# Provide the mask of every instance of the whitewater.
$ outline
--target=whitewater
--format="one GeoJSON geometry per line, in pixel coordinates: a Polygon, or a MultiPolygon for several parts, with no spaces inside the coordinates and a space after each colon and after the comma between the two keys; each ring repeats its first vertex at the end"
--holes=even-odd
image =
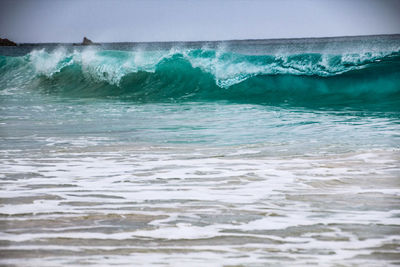
{"type": "Polygon", "coordinates": [[[356,37],[175,43],[115,43],[85,47],[68,44],[28,44],[0,49],[0,264],[7,266],[79,266],[83,265],[162,266],[397,266],[400,262],[400,35],[356,37]]]}

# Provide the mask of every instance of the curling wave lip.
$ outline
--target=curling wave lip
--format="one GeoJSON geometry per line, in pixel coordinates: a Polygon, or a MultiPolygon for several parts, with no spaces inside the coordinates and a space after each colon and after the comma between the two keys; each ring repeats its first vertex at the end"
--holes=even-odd
{"type": "Polygon", "coordinates": [[[291,102],[303,105],[302,102],[318,102],[324,105],[351,102],[373,102],[378,98],[397,102],[391,106],[397,105],[400,88],[400,50],[388,51],[365,51],[358,53],[340,54],[306,53],[301,54],[249,55],[210,49],[184,49],[174,48],[167,50],[148,51],[140,50],[136,51],[98,50],[68,51],[63,47],[50,52],[43,49],[33,51],[23,57],[9,57],[1,56],[1,72],[5,83],[28,87],[33,83],[34,87],[47,93],[59,93],[76,97],[114,97],[139,101],[179,101],[218,100],[239,101],[253,103],[280,103],[291,102]]]}

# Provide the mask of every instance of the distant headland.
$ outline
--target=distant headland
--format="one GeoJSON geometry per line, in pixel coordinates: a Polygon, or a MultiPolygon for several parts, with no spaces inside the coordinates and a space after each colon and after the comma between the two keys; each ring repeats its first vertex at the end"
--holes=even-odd
{"type": "Polygon", "coordinates": [[[85,46],[90,45],[100,45],[97,43],[95,43],[86,37],[84,37],[82,43],[73,43],[73,45],[81,45],[85,46]]]}
{"type": "MultiPolygon", "coordinates": [[[[95,43],[91,40],[86,37],[84,37],[82,42],[80,43],[73,43],[73,45],[85,46],[94,45],[100,45],[99,43],[95,43]]],[[[18,44],[6,38],[0,38],[0,46],[18,46],[18,44]]]]}
{"type": "Polygon", "coordinates": [[[5,39],[1,38],[0,39],[0,46],[16,46],[18,45],[14,42],[9,40],[10,39],[4,38],[5,39]]]}

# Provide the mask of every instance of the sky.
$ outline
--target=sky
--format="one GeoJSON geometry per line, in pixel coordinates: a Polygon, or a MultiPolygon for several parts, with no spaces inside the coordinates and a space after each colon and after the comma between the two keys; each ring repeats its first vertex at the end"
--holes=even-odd
{"type": "Polygon", "coordinates": [[[96,42],[142,41],[187,41],[210,40],[288,38],[341,36],[400,33],[400,0],[0,0],[0,38],[7,38],[16,42],[81,42],[84,35],[96,42]]]}

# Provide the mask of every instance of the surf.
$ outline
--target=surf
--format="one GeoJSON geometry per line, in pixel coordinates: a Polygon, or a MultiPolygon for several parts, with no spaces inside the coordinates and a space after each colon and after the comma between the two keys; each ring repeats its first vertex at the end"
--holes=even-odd
{"type": "Polygon", "coordinates": [[[365,104],[379,102],[389,103],[392,107],[400,106],[400,49],[385,51],[367,51],[337,54],[327,53],[294,53],[260,54],[256,55],[236,53],[222,49],[211,49],[207,48],[193,49],[172,47],[168,50],[142,50],[130,51],[91,49],[69,51],[62,47],[51,51],[40,49],[18,57],[0,56],[1,89],[13,86],[29,88],[47,93],[75,97],[107,97],[142,102],[196,101],[222,100],[255,103],[290,103],[302,105],[318,103],[322,105],[347,105],[351,103],[365,104]]]}

